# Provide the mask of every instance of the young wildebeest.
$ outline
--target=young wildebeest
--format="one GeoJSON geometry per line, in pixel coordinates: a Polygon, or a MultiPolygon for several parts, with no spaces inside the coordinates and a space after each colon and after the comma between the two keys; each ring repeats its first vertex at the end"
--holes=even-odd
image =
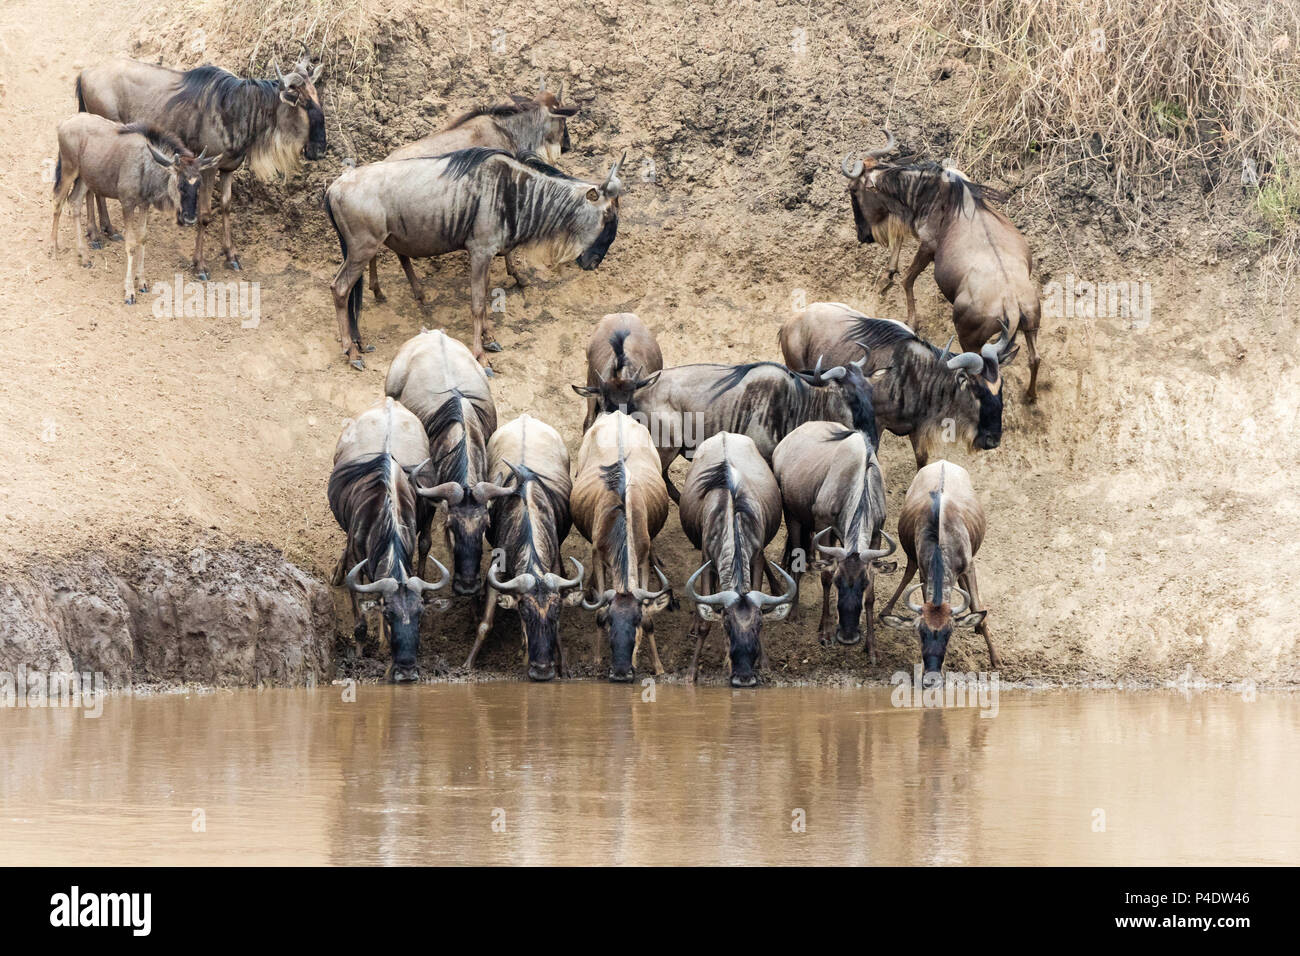
{"type": "MultiPolygon", "coordinates": [[[[402,345],[385,379],[385,394],[396,398],[420,419],[427,434],[430,462],[416,475],[422,484],[415,491],[425,503],[446,505],[444,530],[454,569],[452,588],[457,595],[475,594],[479,591],[483,539],[489,524],[488,507],[493,498],[512,493],[512,489],[487,481],[487,441],[496,429],[497,415],[484,372],[463,345],[440,330],[422,332],[402,345]]],[[[431,545],[431,515],[422,511],[419,545],[421,570],[431,545]]]]}
{"type": "MultiPolygon", "coordinates": [[[[512,95],[513,103],[474,109],[458,117],[445,129],[398,148],[386,156],[384,161],[445,155],[456,150],[475,147],[503,150],[518,155],[534,151],[550,164],[558,163],[561,154],[571,149],[566,119],[578,113],[578,108],[560,105],[560,95],[546,91],[544,83],[532,100],[512,95]]],[[[425,298],[408,256],[398,256],[415,298],[422,306],[425,298]]],[[[507,272],[521,287],[527,284],[517,259],[517,253],[513,250],[505,254],[507,272]]],[[[375,257],[370,260],[370,288],[377,303],[386,300],[379,287],[375,257]]]]}
{"type": "MultiPolygon", "coordinates": [[[[121,58],[84,70],[76,81],[78,109],[121,122],[144,122],[172,133],[193,152],[219,157],[220,199],[223,228],[223,251],[228,269],[242,268],[230,234],[232,175],[247,160],[256,178],[266,180],[297,171],[301,156],[313,161],[324,157],[326,144],[324,116],[316,86],[323,67],[313,70],[306,59],[300,60],[293,71],[274,80],[245,79],[211,65],[183,71],[121,58]]],[[[200,196],[194,263],[200,281],[209,277],[203,248],[204,230],[211,217],[212,189],[218,170],[206,170],[200,196]]],[[[106,233],[113,234],[102,195],[98,199],[101,224],[106,233]]]]}
{"type": "Polygon", "coordinates": [[[821,356],[829,364],[845,364],[868,355],[863,370],[872,386],[872,404],[879,427],[910,439],[918,467],[923,467],[940,444],[960,441],[973,449],[990,450],[1000,445],[1003,409],[1001,368],[1019,348],[1000,352],[1001,343],[985,344],[980,353],[968,352],[953,354],[930,345],[904,324],[890,319],[870,318],[841,303],[815,303],[783,324],[778,337],[785,360],[791,369],[809,369],[821,356]]]}
{"type": "Polygon", "coordinates": [[[917,328],[913,288],[916,278],[933,260],[937,285],[953,307],[953,320],[962,349],[977,353],[995,334],[1004,337],[1007,350],[1023,328],[1031,369],[1025,400],[1035,401],[1039,358],[1035,349],[1040,309],[1040,289],[1032,274],[1032,261],[1026,240],[1005,215],[989,204],[1006,198],[997,191],[970,181],[959,172],[930,163],[903,166],[880,161],[880,155],[893,147],[892,138],[889,147],[852,162],[846,155],[841,168],[849,179],[855,210],[870,223],[889,215],[919,239],[920,246],[903,282],[910,327],[917,328]]]}
{"type": "Polygon", "coordinates": [[[921,643],[923,665],[926,672],[940,672],[953,627],[977,628],[986,640],[992,669],[1000,667],[1000,660],[989,635],[986,619],[987,611],[981,608],[974,562],[987,528],[984,511],[975,495],[967,470],[941,459],[920,470],[911,483],[898,520],[898,536],[908,560],[904,578],[883,612],[881,621],[892,626],[905,626],[908,622],[889,613],[901,594],[915,616],[915,624],[921,643]],[[946,595],[952,590],[962,597],[962,604],[954,609],[946,595]],[[904,592],[919,567],[922,581],[904,592]],[[916,590],[922,590],[924,603],[916,603],[911,596],[916,590]]]}
{"type": "MultiPolygon", "coordinates": [[[[665,522],[669,508],[668,495],[659,472],[659,460],[647,430],[623,412],[601,416],[586,433],[578,456],[577,473],[571,493],[571,509],[574,525],[592,545],[588,584],[594,597],[582,600],[584,609],[596,611],[598,628],[607,632],[611,651],[610,681],[632,681],[642,638],[648,639],[656,675],[664,673],[654,639],[653,614],[669,605],[671,596],[667,580],[654,557],[652,541],[665,522]],[[657,576],[659,591],[650,591],[652,572],[657,576]]],[[[595,641],[595,663],[599,666],[601,635],[595,641]]]]}
{"type": "Polygon", "coordinates": [[[529,678],[536,681],[548,681],[564,670],[563,653],[558,631],[561,603],[576,604],[580,600],[584,566],[575,558],[569,557],[577,572],[573,578],[565,578],[560,548],[570,529],[569,498],[572,486],[568,451],[556,430],[526,413],[496,430],[488,444],[488,474],[494,483],[513,486],[512,494],[494,500],[491,507],[490,543],[503,554],[490,565],[484,613],[466,667],[472,668],[479,649],[490,632],[497,607],[518,608],[529,678]]]}
{"type": "Polygon", "coordinates": [[[621,161],[614,163],[605,181],[599,186],[573,179],[535,159],[521,159],[499,150],[472,148],[442,156],[376,163],[344,172],[326,191],[326,210],[339,237],[344,260],[332,284],[341,344],[354,368],[364,368],[359,326],[363,271],[382,245],[408,257],[432,257],[463,249],[470,255],[471,309],[474,325],[472,349],[477,362],[490,369],[485,349],[499,350],[487,310],[489,267],[494,257],[516,248],[537,249],[551,265],[576,260],[585,271],[597,268],[614,239],[618,222],[618,197],[623,188],[616,175],[621,161]]]}
{"type": "Polygon", "coordinates": [[[175,208],[178,225],[193,225],[196,220],[200,179],[204,170],[216,163],[217,158],[197,157],[172,136],[141,124],[122,125],[91,114],[78,114],[58,126],[59,156],[56,164],[52,237],[52,255],[58,253],[58,227],[64,202],[71,196],[80,262],[85,266],[92,266],[81,221],[80,205],[83,193],[92,224],[91,193],[121,201],[126,229],[125,303],[134,304],[136,291],[145,292],[149,288],[142,276],[143,250],[150,208],[166,209],[175,208]]]}
{"type": "Polygon", "coordinates": [[[593,331],[587,347],[587,386],[571,386],[576,393],[587,398],[587,412],[583,425],[584,433],[599,414],[630,408],[635,390],[652,383],[654,374],[663,368],[662,354],[655,336],[634,313],[619,313],[605,315],[593,331]]]}
{"type": "Polygon", "coordinates": [[[837,423],[821,421],[802,424],[780,443],[773,454],[773,468],[781,490],[787,534],[783,561],[790,567],[795,547],[802,548],[806,556],[816,544],[823,591],[823,602],[818,641],[829,646],[833,638],[842,644],[853,645],[860,641],[859,624],[865,604],[867,611],[866,648],[873,666],[876,662],[874,635],[874,561],[892,554],[897,544],[883,530],[885,515],[884,479],[873,447],[861,431],[850,430],[837,423]],[[832,631],[829,594],[833,583],[837,593],[838,629],[832,631]],[[827,545],[821,539],[832,531],[842,545],[827,545]],[[882,536],[887,546],[879,547],[882,536]]]}
{"type": "Polygon", "coordinates": [[[754,441],[760,455],[769,462],[777,443],[799,425],[810,420],[834,420],[872,434],[874,445],[877,434],[871,403],[871,387],[862,374],[860,361],[803,375],[775,362],[760,362],[734,366],[711,364],[686,365],[664,369],[635,391],[629,411],[648,424],[660,456],[662,474],[670,495],[677,502],[680,494],[667,475],[669,467],[679,454],[689,457],[695,447],[706,438],[723,431],[746,435],[754,441]]]}
{"type": "Polygon", "coordinates": [[[329,479],[328,498],[333,515],[347,535],[347,542],[333,579],[334,587],[347,582],[355,621],[354,638],[364,644],[367,627],[358,604],[358,595],[377,594],[381,613],[381,635],[386,636],[393,656],[389,676],[395,682],[418,680],[419,629],[426,598],[444,586],[449,576],[446,568],[433,559],[442,577],[433,585],[413,574],[412,557],[417,535],[416,496],[409,474],[427,460],[428,444],[419,420],[390,397],[377,402],[344,429],[336,448],[333,471],[329,479]]]}
{"type": "Polygon", "coordinates": [[[750,687],[757,684],[756,667],[762,658],[761,630],[763,617],[784,618],[797,594],[795,580],[778,567],[782,579],[780,597],[762,593],[760,582],[765,573],[774,592],[778,584],[763,550],[781,527],[781,492],[770,468],[748,436],[723,432],[704,441],[696,451],[681,494],[679,510],[682,526],[692,544],[700,551],[705,563],[687,581],[687,589],[700,617],[692,626],[696,641],[688,678],[695,681],[699,656],[713,618],[720,610],[727,639],[730,680],[732,687],[750,687]],[[696,589],[696,581],[704,575],[703,593],[696,589]]]}

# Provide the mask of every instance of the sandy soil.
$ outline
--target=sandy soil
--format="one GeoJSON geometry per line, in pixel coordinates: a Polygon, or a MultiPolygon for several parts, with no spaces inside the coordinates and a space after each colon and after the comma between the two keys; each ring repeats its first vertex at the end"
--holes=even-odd
{"type": "MultiPolygon", "coordinates": [[[[324,577],[344,543],[324,500],[333,445],[346,419],[378,396],[389,359],[423,325],[468,334],[468,296],[463,256],[421,265],[433,307],[421,315],[391,254],[380,262],[388,304],[366,300],[362,326],[377,348],[365,373],[350,372],[338,354],[328,287],[339,253],[321,209],[321,189],[351,161],[368,162],[474,103],[533,88],[542,71],[583,106],[566,162],[576,173],[600,172],[625,147],[635,172],[616,245],[598,272],[569,269],[520,291],[498,265],[492,276],[506,292],[494,393],[502,422],[525,410],[553,423],[576,451],[584,406],[567,385],[584,379],[582,350],[591,325],[607,311],[635,311],[658,332],[667,364],[777,358],[776,329],[799,299],[845,301],[875,315],[902,315],[902,291],[874,295],[882,253],[857,244],[838,162],[845,149],[874,146],[887,119],[907,151],[941,159],[969,77],[959,61],[943,83],[900,71],[904,13],[890,4],[870,25],[847,4],[723,4],[709,16],[673,0],[648,19],[629,3],[553,3],[510,9],[499,53],[483,5],[391,4],[371,24],[379,57],[369,70],[356,67],[350,45],[335,40],[324,93],[330,154],[281,187],[238,176],[236,234],[246,271],[213,276],[261,283],[261,325],[244,329],[237,318],[155,318],[152,295],[121,305],[122,245],[96,252],[94,269],[78,268],[66,218],[59,258],[49,259],[50,171],[57,122],[75,109],[71,88],[78,69],[120,52],[192,66],[207,58],[238,68],[252,51],[222,37],[216,12],[182,18],[164,4],[138,27],[106,0],[11,0],[0,12],[0,218],[16,252],[0,273],[0,404],[0,547],[5,565],[96,552],[261,542],[324,577]],[[194,51],[193,30],[207,27],[205,57],[194,51]]],[[[1039,405],[1020,404],[1025,368],[1013,365],[1003,445],[993,453],[952,455],[969,468],[991,519],[979,566],[991,626],[1012,680],[1170,680],[1182,676],[1295,684],[1297,601],[1286,577],[1300,556],[1300,515],[1292,475],[1297,411],[1296,310],[1254,262],[1240,196],[1205,203],[1194,179],[1172,188],[1141,235],[1129,235],[1110,210],[1104,185],[1062,174],[1015,194],[1006,209],[1030,238],[1044,279],[1149,282],[1153,308],[1148,327],[1119,318],[1045,319],[1039,405]]],[[[914,661],[911,634],[881,632],[882,666],[869,670],[859,649],[818,648],[811,613],[768,636],[775,675],[794,680],[849,672],[878,678],[914,661]]],[[[187,274],[193,235],[156,213],[146,254],[151,280],[187,274]]],[[[439,618],[426,641],[433,660],[461,661],[472,631],[464,610],[439,618]]],[[[906,441],[886,435],[882,449],[892,519],[914,470],[906,441]]],[[[916,285],[924,332],[946,342],[949,314],[929,274],[916,285]]],[[[504,613],[482,661],[490,668],[517,672],[517,624],[504,613]]],[[[686,610],[659,624],[661,656],[673,671],[689,661],[686,610]]],[[[674,516],[658,545],[679,584],[696,564],[674,516]]],[[[985,668],[982,641],[956,639],[949,666],[985,668]]],[[[591,622],[569,611],[570,644],[585,656],[591,622]]]]}

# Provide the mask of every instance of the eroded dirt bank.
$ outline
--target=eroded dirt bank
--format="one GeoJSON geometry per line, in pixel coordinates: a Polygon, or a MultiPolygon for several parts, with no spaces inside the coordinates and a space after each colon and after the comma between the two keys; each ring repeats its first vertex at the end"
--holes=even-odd
{"type": "MultiPolygon", "coordinates": [[[[366,300],[362,324],[376,348],[367,373],[351,373],[338,357],[328,285],[339,256],[321,209],[321,190],[351,162],[368,162],[474,104],[533,89],[543,72],[582,108],[565,161],[576,174],[600,173],[626,147],[633,176],[617,241],[597,272],[566,271],[520,290],[496,267],[505,302],[493,390],[502,422],[526,410],[554,424],[576,452],[583,407],[567,386],[584,379],[582,349],[592,324],[608,311],[636,311],[659,334],[667,363],[777,359],[776,330],[797,301],[842,300],[875,315],[901,316],[902,292],[874,293],[882,253],[857,244],[838,161],[845,150],[873,146],[888,122],[908,155],[945,158],[972,77],[959,60],[933,76],[903,68],[907,8],[886,2],[869,18],[852,2],[720,4],[708,12],[680,2],[527,5],[380,2],[312,37],[328,54],[324,91],[330,153],[282,185],[236,177],[236,234],[245,268],[236,278],[260,284],[261,320],[154,315],[149,296],[133,308],[121,305],[122,246],[110,245],[83,271],[68,250],[49,260],[49,161],[78,69],[119,52],[186,66],[209,60],[261,75],[298,54],[298,45],[238,28],[230,10],[155,3],[138,19],[101,0],[11,0],[0,13],[0,218],[18,255],[0,269],[0,457],[0,563],[10,572],[99,560],[131,566],[203,546],[235,555],[242,541],[269,545],[318,582],[327,579],[344,542],[324,499],[333,445],[345,421],[379,395],[389,360],[420,325],[469,332],[465,258],[420,264],[432,308],[418,310],[391,255],[379,262],[389,302],[366,300]]],[[[1300,684],[1295,627],[1300,608],[1284,574],[1300,560],[1300,511],[1292,469],[1297,450],[1296,308],[1259,266],[1247,201],[1220,193],[1207,202],[1195,174],[1170,187],[1137,234],[1128,233],[1085,166],[1050,177],[1045,188],[1016,189],[1033,171],[1002,170],[992,181],[1014,191],[1006,210],[1028,235],[1043,281],[1148,283],[1150,322],[1110,315],[1045,317],[1039,405],[1023,406],[1024,366],[1012,366],[1002,446],[990,453],[951,455],[969,469],[991,520],[979,575],[1008,680],[1177,680],[1189,667],[1206,680],[1300,684]]],[[[802,622],[770,629],[773,676],[796,681],[847,673],[879,680],[916,659],[911,635],[881,631],[881,665],[868,669],[860,649],[820,649],[814,637],[819,587],[808,582],[802,622]]],[[[464,660],[474,631],[470,610],[460,603],[427,625],[425,671],[464,660]]],[[[193,234],[156,215],[147,245],[147,271],[156,283],[187,274],[193,234]]],[[[887,435],[882,446],[891,529],[914,467],[905,441],[887,435]]],[[[504,611],[481,660],[491,673],[519,674],[517,621],[504,611]]],[[[686,610],[662,619],[657,633],[664,664],[680,673],[690,659],[686,610]]],[[[946,342],[951,314],[928,273],[916,285],[924,335],[946,342]]],[[[657,545],[679,587],[698,562],[672,515],[657,545]]],[[[591,619],[565,611],[567,645],[582,674],[591,652],[591,619]]],[[[980,640],[954,641],[949,664],[966,671],[987,666],[980,640]]],[[[13,607],[49,603],[43,584],[13,607]]],[[[350,631],[341,594],[332,595],[340,624],[350,631]]],[[[213,581],[187,571],[189,586],[204,591],[213,581]]],[[[714,671],[721,655],[715,637],[706,654],[714,671]]],[[[576,533],[564,549],[585,557],[576,533]]]]}

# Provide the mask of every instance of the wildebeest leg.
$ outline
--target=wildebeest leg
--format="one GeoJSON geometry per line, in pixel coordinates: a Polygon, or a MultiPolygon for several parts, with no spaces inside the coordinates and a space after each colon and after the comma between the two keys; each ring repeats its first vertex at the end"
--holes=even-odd
{"type": "Polygon", "coordinates": [[[916,465],[918,471],[928,463],[928,450],[920,441],[919,435],[916,431],[908,437],[911,443],[913,448],[916,465]]]}
{"type": "Polygon", "coordinates": [[[377,252],[378,244],[371,246],[368,242],[364,249],[359,242],[356,246],[349,244],[348,254],[331,284],[338,325],[338,340],[353,368],[362,370],[366,367],[361,354],[366,350],[360,341],[359,320],[362,295],[358,285],[362,279],[368,260],[377,252]],[[354,297],[352,289],[358,287],[354,297]]]}
{"type": "Polygon", "coordinates": [[[874,573],[868,568],[863,596],[863,603],[865,614],[865,649],[868,654],[871,666],[875,666],[877,662],[874,631],[874,573]]]}
{"type": "Polygon", "coordinates": [[[907,308],[907,323],[914,331],[918,330],[913,287],[916,280],[923,271],[933,261],[934,253],[923,243],[919,248],[904,279],[903,285],[907,308]]]}
{"type": "Polygon", "coordinates": [[[370,287],[374,301],[381,303],[386,302],[386,297],[381,290],[379,285],[377,271],[377,256],[371,258],[369,265],[370,287]]]}
{"type": "Polygon", "coordinates": [[[526,287],[528,283],[522,272],[515,249],[504,253],[506,269],[509,276],[515,280],[517,287],[522,288],[526,287]]]}
{"type": "MultiPolygon", "coordinates": [[[[487,315],[487,304],[489,269],[493,255],[481,250],[474,250],[470,254],[471,310],[473,321],[473,328],[471,350],[476,360],[490,374],[494,374],[491,365],[484,350],[490,340],[492,345],[496,344],[490,333],[487,315]]],[[[500,351],[498,345],[494,350],[500,351]]]]}
{"type": "Polygon", "coordinates": [[[422,288],[414,271],[410,257],[399,255],[399,260],[410,285],[414,297],[419,305],[426,306],[427,304],[422,288]]]}
{"type": "Polygon", "coordinates": [[[367,622],[360,608],[357,593],[349,589],[350,600],[354,621],[353,639],[357,647],[358,653],[362,653],[367,641],[367,622]]]}
{"type": "MultiPolygon", "coordinates": [[[[84,191],[84,198],[87,222],[85,235],[91,249],[97,250],[102,248],[101,232],[97,224],[96,214],[94,206],[95,195],[88,189],[84,191]]],[[[76,204],[80,206],[80,200],[76,200],[76,204]]]]}
{"type": "Polygon", "coordinates": [[[123,235],[119,232],[115,231],[109,218],[106,198],[99,194],[95,194],[95,201],[98,209],[100,229],[103,235],[107,237],[110,241],[123,241],[123,235]]]}
{"type": "Polygon", "coordinates": [[[212,193],[216,176],[215,170],[210,169],[201,173],[202,181],[199,187],[198,210],[196,225],[195,251],[193,262],[197,277],[201,281],[208,280],[208,271],[203,248],[205,227],[211,219],[212,193]]]}
{"type": "Polygon", "coordinates": [[[907,562],[904,575],[900,584],[885,607],[880,614],[881,618],[889,614],[898,599],[917,572],[918,566],[910,557],[907,562]]]}
{"type": "MultiPolygon", "coordinates": [[[[959,576],[959,581],[970,595],[970,611],[984,610],[978,595],[978,586],[974,567],[970,565],[964,574],[959,576]]],[[[990,667],[995,670],[1001,667],[1001,660],[991,640],[986,617],[977,627],[985,639],[990,659],[990,667]]]]}
{"type": "Polygon", "coordinates": [[[223,231],[223,253],[226,259],[226,267],[233,270],[241,270],[241,264],[235,250],[231,236],[230,215],[232,204],[232,190],[234,170],[220,170],[219,189],[223,231]]]}
{"type": "MultiPolygon", "coordinates": [[[[696,683],[698,662],[701,651],[710,629],[710,622],[700,619],[697,608],[694,612],[696,618],[692,627],[691,636],[696,636],[696,642],[687,678],[690,683],[696,683]]],[[[716,593],[717,585],[713,580],[715,576],[715,569],[711,565],[701,576],[705,594],[716,593]]]]}
{"type": "Polygon", "coordinates": [[[125,295],[125,304],[132,306],[135,302],[135,294],[134,279],[136,264],[136,260],[141,242],[139,231],[140,212],[136,209],[123,209],[123,215],[125,226],[125,245],[126,259],[124,287],[125,295]]]}
{"type": "Polygon", "coordinates": [[[655,677],[665,674],[665,670],[658,654],[654,634],[654,625],[653,618],[647,618],[642,625],[641,634],[634,646],[632,659],[633,671],[635,671],[637,656],[641,643],[641,637],[648,641],[651,653],[655,677]]]}
{"type": "MultiPolygon", "coordinates": [[[[593,600],[597,600],[604,594],[604,568],[594,543],[591,550],[590,562],[592,569],[590,576],[591,590],[594,595],[593,600]]],[[[596,613],[596,632],[594,644],[593,665],[599,669],[601,658],[601,645],[603,637],[604,623],[602,616],[607,620],[608,616],[607,611],[603,609],[596,613]]]]}
{"type": "Polygon", "coordinates": [[[900,256],[902,249],[902,242],[892,242],[889,252],[886,270],[876,292],[883,296],[892,286],[898,273],[900,256]]]}
{"type": "Polygon", "coordinates": [[[833,586],[834,574],[831,569],[823,569],[820,574],[823,591],[823,603],[818,632],[818,642],[824,646],[829,646],[833,640],[833,626],[830,605],[830,597],[833,586]]]}
{"type": "Polygon", "coordinates": [[[476,657],[492,628],[497,604],[495,591],[489,583],[486,587],[485,607],[482,618],[477,629],[476,640],[464,665],[466,669],[474,669],[476,657]]]}
{"type": "MultiPolygon", "coordinates": [[[[56,256],[59,250],[58,239],[58,232],[63,206],[72,192],[77,182],[76,175],[64,174],[55,193],[51,241],[51,257],[56,256]]],[[[79,221],[79,217],[74,214],[74,218],[79,221]]]]}
{"type": "Polygon", "coordinates": [[[1028,355],[1030,374],[1030,378],[1024,398],[1027,403],[1032,403],[1036,401],[1036,383],[1040,361],[1036,348],[1037,326],[1031,327],[1024,325],[1022,320],[1021,330],[1026,346],[1028,355]]]}
{"type": "Polygon", "coordinates": [[[787,617],[792,623],[798,620],[800,616],[799,596],[803,571],[806,569],[806,556],[796,564],[794,557],[794,553],[800,546],[802,534],[799,524],[790,512],[785,510],[785,519],[787,534],[781,562],[794,579],[796,588],[795,598],[787,617]]]}

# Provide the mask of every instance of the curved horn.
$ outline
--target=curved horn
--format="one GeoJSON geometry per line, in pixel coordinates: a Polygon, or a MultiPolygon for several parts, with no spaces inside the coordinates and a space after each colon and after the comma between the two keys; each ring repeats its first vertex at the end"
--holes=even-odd
{"type": "Polygon", "coordinates": [[[278,59],[273,60],[273,67],[277,75],[277,78],[282,86],[284,85],[284,76],[278,63],[278,59]]]}
{"type": "Polygon", "coordinates": [[[513,494],[517,490],[512,486],[501,485],[486,481],[480,481],[473,486],[473,498],[484,505],[497,498],[513,494]]]}
{"type": "Polygon", "coordinates": [[[576,566],[577,574],[572,579],[566,579],[555,573],[548,573],[542,577],[549,589],[557,591],[561,591],[579,586],[585,574],[585,569],[579,560],[571,555],[568,559],[576,566]]]}
{"type": "Polygon", "coordinates": [[[399,586],[396,580],[390,576],[369,584],[362,584],[359,580],[360,572],[367,562],[362,559],[348,574],[346,578],[346,585],[353,591],[359,593],[380,593],[384,595],[389,595],[396,592],[399,586]]]}
{"type": "Polygon", "coordinates": [[[829,546],[823,544],[818,540],[823,536],[834,529],[829,526],[814,534],[812,541],[819,552],[837,561],[845,559],[848,554],[847,548],[829,546]]]}
{"type": "Polygon", "coordinates": [[[922,613],[922,609],[921,605],[913,601],[912,595],[922,588],[922,583],[918,582],[910,587],[903,596],[904,600],[907,605],[913,612],[918,614],[922,613]]]}
{"type": "Polygon", "coordinates": [[[661,569],[656,565],[654,569],[660,580],[661,586],[660,590],[656,592],[651,592],[647,590],[639,588],[635,588],[631,589],[631,594],[639,600],[643,601],[656,599],[666,593],[669,589],[669,582],[661,569]]]}
{"type": "Polygon", "coordinates": [[[740,597],[736,591],[724,591],[708,595],[700,595],[695,588],[694,583],[713,561],[708,560],[691,575],[686,584],[687,591],[691,599],[698,604],[714,606],[730,607],[740,597]]]}
{"type": "Polygon", "coordinates": [[[841,164],[841,170],[844,175],[851,179],[856,179],[861,175],[864,169],[864,165],[862,159],[856,159],[851,167],[849,162],[852,154],[845,154],[841,164]]]}
{"type": "Polygon", "coordinates": [[[961,607],[952,609],[952,614],[954,618],[958,617],[965,613],[970,606],[970,595],[963,589],[955,585],[951,589],[963,597],[963,603],[961,607]]]}
{"type": "Polygon", "coordinates": [[[864,562],[868,562],[891,555],[897,548],[897,543],[895,539],[882,529],[881,535],[885,540],[887,546],[882,549],[869,549],[861,554],[861,558],[864,562]]]}
{"type": "Polygon", "coordinates": [[[565,83],[564,79],[561,79],[558,89],[555,95],[557,105],[558,104],[562,103],[565,83]]]}
{"type": "Polygon", "coordinates": [[[981,347],[980,355],[985,359],[997,362],[1003,349],[1000,344],[1006,340],[1001,338],[999,342],[987,343],[981,347]]]}
{"type": "Polygon", "coordinates": [[[148,148],[154,159],[158,164],[167,167],[171,167],[175,165],[176,161],[176,156],[169,157],[164,154],[154,147],[151,143],[147,143],[148,148]]]}
{"type": "Polygon", "coordinates": [[[887,127],[885,131],[887,135],[887,141],[886,145],[877,149],[868,151],[866,155],[870,158],[878,159],[892,152],[896,146],[896,140],[892,132],[887,127]]]}
{"type": "Polygon", "coordinates": [[[615,592],[613,589],[609,589],[594,602],[590,602],[584,597],[581,603],[583,608],[592,611],[596,611],[603,607],[613,599],[615,592]]]}
{"type": "Polygon", "coordinates": [[[440,574],[439,581],[431,584],[416,576],[409,577],[405,583],[408,588],[418,594],[430,593],[439,590],[447,584],[450,578],[449,570],[430,554],[427,559],[436,566],[440,574]]]}
{"type": "Polygon", "coordinates": [[[773,596],[765,594],[760,591],[751,591],[748,597],[761,607],[766,606],[774,606],[794,602],[797,592],[797,585],[793,578],[778,564],[769,559],[768,563],[777,570],[786,582],[786,592],[780,596],[773,596]]]}
{"type": "Polygon", "coordinates": [[[940,361],[946,361],[952,356],[951,347],[956,337],[952,335],[940,354],[939,357],[940,361]]]}
{"type": "Polygon", "coordinates": [[[494,561],[489,567],[487,578],[489,585],[495,590],[501,593],[513,593],[521,591],[530,591],[536,586],[536,579],[534,575],[525,572],[507,581],[501,581],[497,575],[498,562],[494,561]]]}
{"type": "Polygon", "coordinates": [[[985,365],[981,356],[971,352],[963,352],[949,359],[946,364],[951,371],[963,370],[972,373],[980,372],[985,365]]]}
{"type": "Polygon", "coordinates": [[[429,488],[419,487],[415,489],[417,494],[423,497],[446,502],[450,505],[459,505],[464,498],[465,494],[465,488],[457,482],[446,482],[429,488]]]}

